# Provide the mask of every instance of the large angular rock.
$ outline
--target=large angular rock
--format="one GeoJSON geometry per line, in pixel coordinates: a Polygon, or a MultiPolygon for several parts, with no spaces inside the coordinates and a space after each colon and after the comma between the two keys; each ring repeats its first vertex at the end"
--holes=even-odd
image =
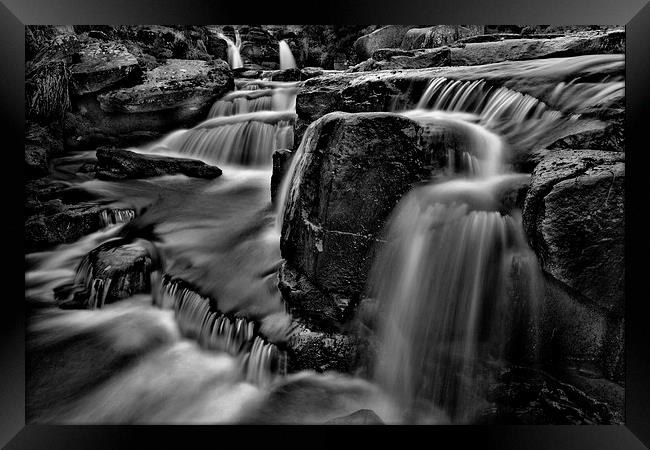
{"type": "Polygon", "coordinates": [[[222,61],[208,62],[200,60],[169,60],[163,65],[155,68],[148,72],[144,83],[131,87],[108,91],[97,96],[85,96],[78,99],[75,112],[66,114],[64,128],[66,146],[71,149],[90,149],[102,146],[128,147],[145,143],[160,137],[166,133],[181,128],[190,128],[206,118],[210,107],[217,98],[234,88],[232,73],[226,63],[222,61]]]}
{"type": "MultiPolygon", "coordinates": [[[[352,114],[339,112],[327,115],[311,126],[295,158],[301,157],[286,204],[281,241],[282,256],[322,294],[312,308],[305,299],[299,309],[310,309],[313,314],[303,310],[303,315],[320,318],[322,323],[329,324],[339,319],[347,304],[354,304],[363,292],[375,245],[389,214],[403,195],[419,181],[427,180],[445,165],[446,151],[440,142],[448,142],[444,129],[425,129],[415,122],[397,114],[383,113],[352,114]]],[[[305,297],[318,298],[310,293],[305,297]]]]}
{"type": "Polygon", "coordinates": [[[208,165],[201,161],[189,159],[140,154],[126,150],[103,148],[99,148],[96,153],[98,162],[96,168],[97,178],[111,180],[117,180],[133,178],[144,178],[168,175],[181,174],[192,177],[212,179],[221,175],[222,171],[218,167],[208,165]]]}
{"type": "Polygon", "coordinates": [[[459,48],[451,48],[451,64],[459,66],[489,64],[508,60],[512,61],[542,58],[575,56],[593,54],[599,54],[624,53],[625,47],[625,30],[615,30],[604,33],[598,32],[585,32],[549,39],[511,39],[493,42],[469,43],[459,48]]]}
{"type": "Polygon", "coordinates": [[[198,110],[213,102],[220,95],[232,88],[232,77],[226,64],[222,61],[210,63],[200,60],[167,60],[165,64],[146,73],[145,83],[129,88],[121,89],[97,96],[103,111],[108,112],[140,113],[182,108],[198,110]]]}
{"type": "Polygon", "coordinates": [[[374,52],[371,58],[349,69],[353,72],[404,69],[416,69],[445,66],[449,65],[451,53],[449,48],[438,48],[430,50],[408,51],[389,49],[381,49],[374,52]]]}
{"type": "Polygon", "coordinates": [[[536,252],[545,271],[585,298],[604,310],[622,314],[624,306],[624,200],[625,166],[623,154],[616,152],[578,150],[553,152],[541,161],[534,171],[530,189],[526,198],[523,215],[524,226],[531,245],[536,252]]]}
{"type": "Polygon", "coordinates": [[[70,67],[72,85],[76,94],[81,95],[101,91],[116,85],[133,76],[137,76],[141,73],[138,61],[127,49],[124,45],[111,41],[93,41],[85,42],[78,53],[79,62],[70,67]]]}
{"type": "Polygon", "coordinates": [[[393,48],[400,47],[405,35],[409,29],[413,27],[412,25],[389,25],[376,30],[369,34],[362,36],[354,42],[354,48],[357,54],[360,59],[366,59],[371,57],[374,51],[383,48],[393,48]]]}
{"type": "Polygon", "coordinates": [[[484,33],[484,26],[478,25],[435,25],[435,26],[423,28],[411,28],[405,35],[400,48],[408,50],[414,49],[439,47],[451,44],[460,39],[476,35],[480,35],[484,33]]]}

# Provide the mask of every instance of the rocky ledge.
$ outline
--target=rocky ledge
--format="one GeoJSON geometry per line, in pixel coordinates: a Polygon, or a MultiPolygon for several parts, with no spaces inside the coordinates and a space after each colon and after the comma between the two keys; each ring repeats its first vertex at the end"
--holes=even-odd
{"type": "Polygon", "coordinates": [[[168,175],[181,174],[191,177],[213,179],[220,176],[222,172],[220,168],[206,164],[198,160],[142,154],[126,150],[107,148],[99,148],[96,153],[97,157],[96,174],[98,179],[113,180],[119,180],[133,178],[144,178],[168,175]]]}

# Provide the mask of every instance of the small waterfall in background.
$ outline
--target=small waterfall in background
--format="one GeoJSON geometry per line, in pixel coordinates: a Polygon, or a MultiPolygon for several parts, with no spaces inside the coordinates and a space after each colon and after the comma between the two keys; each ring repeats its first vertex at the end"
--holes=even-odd
{"type": "Polygon", "coordinates": [[[282,70],[289,69],[297,67],[294,57],[288,44],[285,40],[280,40],[279,43],[280,68],[282,70]]]}
{"type": "Polygon", "coordinates": [[[234,42],[229,38],[222,33],[218,33],[218,36],[222,39],[226,41],[227,45],[227,52],[228,62],[231,68],[234,69],[243,67],[243,62],[240,53],[241,43],[241,39],[238,30],[235,30],[235,34],[236,42],[234,42]]]}

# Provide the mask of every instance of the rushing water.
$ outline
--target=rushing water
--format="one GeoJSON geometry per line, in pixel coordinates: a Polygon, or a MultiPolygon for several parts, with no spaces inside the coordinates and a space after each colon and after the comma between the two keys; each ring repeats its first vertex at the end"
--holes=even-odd
{"type": "MultiPolygon", "coordinates": [[[[270,201],[271,154],[277,149],[292,148],[297,84],[257,80],[236,80],[236,90],[216,101],[206,120],[192,129],[175,131],[159,141],[134,150],[196,158],[221,166],[224,175],[214,180],[193,179],[180,175],[112,182],[75,175],[74,167],[93,157],[87,154],[62,158],[53,171],[73,186],[108,202],[100,218],[104,228],[73,243],[26,256],[26,298],[31,310],[28,332],[28,420],[74,423],[322,423],[367,407],[388,423],[470,423],[484,404],[486,386],[496,369],[519,357],[513,350],[527,348],[529,359],[535,359],[537,295],[541,289],[537,260],[525,242],[518,213],[499,213],[498,193],[504,186],[521,181],[522,175],[513,173],[506,162],[511,152],[529,147],[578,117],[578,110],[616,101],[622,96],[620,79],[602,85],[569,81],[559,83],[547,102],[482,81],[458,81],[434,78],[414,110],[399,112],[425,126],[452,130],[465,138],[461,154],[449,149],[445,181],[422,186],[405,195],[392,214],[369,281],[369,292],[380,304],[379,356],[371,381],[338,374],[286,373],[286,346],[294,326],[276,287],[280,262],[279,241],[284,204],[299,184],[304,148],[311,143],[314,127],[308,128],[282,184],[277,214],[270,201]],[[108,305],[105,299],[112,282],[94,271],[88,253],[125,242],[149,256],[145,272],[152,290],[108,305]],[[88,310],[62,310],[60,296],[78,289],[89,291],[88,310]]],[[[228,40],[230,66],[241,65],[237,44],[228,40]]]]}
{"type": "Polygon", "coordinates": [[[288,44],[285,40],[281,40],[279,43],[280,68],[282,70],[293,68],[297,67],[294,57],[288,44]]]}
{"type": "Polygon", "coordinates": [[[219,32],[219,37],[226,41],[227,45],[227,56],[230,67],[234,69],[243,67],[243,62],[240,54],[241,40],[239,33],[236,29],[235,32],[235,37],[236,41],[234,42],[229,38],[223,34],[219,32]]]}

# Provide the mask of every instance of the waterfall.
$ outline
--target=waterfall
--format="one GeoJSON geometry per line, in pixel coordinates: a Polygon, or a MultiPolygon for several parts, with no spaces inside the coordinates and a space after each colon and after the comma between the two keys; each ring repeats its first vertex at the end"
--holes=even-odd
{"type": "Polygon", "coordinates": [[[453,423],[470,423],[486,404],[486,393],[495,370],[514,358],[521,358],[521,348],[529,349],[533,360],[536,347],[536,321],[542,280],[536,257],[526,242],[519,214],[502,215],[499,211],[498,191],[520,177],[516,174],[509,174],[503,162],[509,148],[506,138],[514,136],[510,127],[521,127],[534,134],[570,119],[533,98],[504,88],[491,88],[483,81],[456,81],[440,78],[432,80],[415,110],[401,113],[427,127],[452,129],[464,138],[464,150],[460,156],[449,150],[447,171],[452,180],[416,188],[401,200],[388,221],[368,283],[370,296],[377,298],[380,309],[380,346],[374,378],[400,405],[410,421],[441,408],[453,423]]]}
{"type": "Polygon", "coordinates": [[[250,90],[237,90],[227,94],[223,97],[215,102],[209,113],[209,118],[229,116],[262,111],[294,111],[297,91],[297,87],[278,87],[276,88],[270,88],[250,90]]]}
{"type": "Polygon", "coordinates": [[[154,298],[154,303],[160,307],[173,309],[181,333],[188,338],[197,340],[201,346],[209,350],[225,352],[233,356],[242,356],[243,370],[247,381],[260,385],[266,385],[272,382],[277,373],[282,374],[286,373],[286,355],[275,345],[266,341],[258,332],[255,322],[242,317],[229,316],[219,311],[215,301],[202,296],[190,288],[182,280],[175,280],[168,276],[163,276],[159,296],[154,298]]]}
{"type": "Polygon", "coordinates": [[[291,111],[260,111],[258,112],[216,117],[209,119],[189,130],[181,130],[173,133],[144,150],[148,152],[166,152],[181,156],[187,156],[200,159],[210,163],[231,163],[250,166],[270,166],[272,161],[272,154],[276,149],[289,148],[293,147],[293,123],[295,119],[295,113],[291,111]]]}
{"type": "Polygon", "coordinates": [[[294,57],[288,44],[285,40],[281,40],[279,43],[280,68],[282,70],[289,69],[297,67],[294,57]]]}
{"type": "Polygon", "coordinates": [[[126,223],[131,221],[135,216],[135,212],[131,209],[109,209],[100,211],[100,220],[103,226],[106,227],[112,225],[126,223]]]}
{"type": "Polygon", "coordinates": [[[605,81],[601,83],[585,83],[574,80],[559,83],[549,95],[546,103],[534,97],[503,87],[490,86],[485,80],[462,81],[443,78],[434,78],[429,84],[416,107],[418,109],[455,112],[463,112],[475,115],[480,124],[500,135],[516,148],[523,149],[550,143],[562,135],[565,130],[581,118],[581,113],[602,105],[621,101],[624,97],[624,81],[616,79],[605,81]],[[563,113],[549,106],[549,103],[565,111],[574,113],[563,113]]]}
{"type": "Polygon", "coordinates": [[[218,36],[222,39],[226,41],[227,45],[227,52],[228,62],[232,69],[240,68],[244,66],[242,60],[240,53],[241,43],[241,39],[238,31],[236,29],[235,34],[236,42],[234,42],[229,38],[222,33],[218,33],[218,36]]]}

